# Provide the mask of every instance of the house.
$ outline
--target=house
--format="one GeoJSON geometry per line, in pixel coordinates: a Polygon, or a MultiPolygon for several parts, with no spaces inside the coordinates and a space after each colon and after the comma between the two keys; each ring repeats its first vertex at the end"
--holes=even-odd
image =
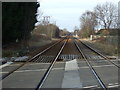
{"type": "Polygon", "coordinates": [[[101,29],[95,34],[100,35],[106,35],[117,36],[119,33],[118,32],[120,29],[117,29],[113,28],[115,29],[111,29],[107,30],[105,29],[101,29]]]}

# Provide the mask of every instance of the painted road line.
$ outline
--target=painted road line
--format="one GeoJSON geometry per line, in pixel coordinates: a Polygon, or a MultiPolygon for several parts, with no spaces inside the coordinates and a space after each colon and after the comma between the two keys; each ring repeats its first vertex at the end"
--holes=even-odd
{"type": "Polygon", "coordinates": [[[46,71],[48,69],[36,69],[34,70],[23,70],[15,71],[16,73],[23,72],[33,72],[42,71],[46,71]]]}
{"type": "MultiPolygon", "coordinates": [[[[46,71],[48,69],[37,69],[33,70],[19,70],[14,72],[33,72],[42,71],[46,71]]],[[[51,70],[60,70],[65,68],[54,68],[51,70]]]]}
{"type": "Polygon", "coordinates": [[[108,84],[109,86],[114,85],[118,85],[118,83],[110,83],[108,84]]]}
{"type": "Polygon", "coordinates": [[[14,62],[8,62],[0,66],[0,70],[1,69],[13,63],[14,62]]]}
{"type": "Polygon", "coordinates": [[[0,74],[6,73],[10,73],[8,72],[0,72],[0,74]]]}
{"type": "Polygon", "coordinates": [[[108,86],[108,88],[112,88],[119,87],[120,85],[111,85],[113,86],[108,86]]]}
{"type": "Polygon", "coordinates": [[[51,70],[63,70],[65,68],[54,68],[51,70]]]}
{"type": "Polygon", "coordinates": [[[64,76],[62,84],[62,88],[82,88],[82,83],[80,82],[80,78],[78,68],[79,70],[78,65],[76,59],[69,61],[67,61],[65,65],[65,69],[64,76]]]}
{"type": "MultiPolygon", "coordinates": [[[[99,68],[100,66],[100,68],[103,67],[113,67],[115,65],[102,65],[98,66],[92,66],[95,67],[99,68]]],[[[82,66],[84,67],[79,67],[82,68],[90,68],[87,66],[82,66]]]]}
{"type": "Polygon", "coordinates": [[[94,86],[90,86],[82,87],[86,89],[87,88],[95,88],[99,86],[97,85],[92,85],[94,86]]]}
{"type": "Polygon", "coordinates": [[[45,65],[43,64],[48,65],[51,63],[29,63],[25,65],[45,65]]]}

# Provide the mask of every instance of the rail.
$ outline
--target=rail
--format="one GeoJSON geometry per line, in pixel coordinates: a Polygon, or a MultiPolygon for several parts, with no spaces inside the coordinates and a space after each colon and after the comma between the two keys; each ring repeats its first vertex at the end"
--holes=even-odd
{"type": "Polygon", "coordinates": [[[38,57],[39,59],[39,56],[47,51],[53,47],[58,44],[66,38],[63,38],[63,39],[55,43],[42,51],[30,59],[28,60],[24,63],[23,63],[18,67],[6,74],[2,76],[1,80],[2,80],[8,76],[13,73],[20,68],[32,60],[37,58],[38,57]]]}
{"type": "Polygon", "coordinates": [[[34,90],[38,90],[41,89],[44,83],[52,69],[56,61],[60,55],[68,40],[68,38],[63,45],[58,53],[53,61],[50,65],[43,77],[40,81],[39,84],[38,84],[36,89],[34,90]]]}
{"type": "Polygon", "coordinates": [[[95,70],[87,59],[85,55],[84,54],[81,49],[75,41],[75,44],[77,48],[83,57],[84,59],[87,63],[93,74],[96,78],[100,84],[103,89],[103,90],[107,90],[106,86],[105,85],[102,80],[101,80],[99,76],[95,70]]]}
{"type": "Polygon", "coordinates": [[[119,68],[120,68],[120,66],[109,60],[110,59],[99,52],[88,45],[84,43],[80,40],[79,41],[88,48],[102,57],[106,60],[114,65],[119,68]]]}

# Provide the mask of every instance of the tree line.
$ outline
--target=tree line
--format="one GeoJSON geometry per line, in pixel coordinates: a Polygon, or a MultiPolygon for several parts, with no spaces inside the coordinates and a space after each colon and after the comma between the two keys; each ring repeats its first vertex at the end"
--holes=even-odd
{"type": "Polygon", "coordinates": [[[48,39],[57,38],[59,38],[59,27],[53,24],[43,25],[44,24],[40,24],[36,26],[36,29],[35,27],[32,33],[33,36],[41,36],[40,40],[41,39],[45,39],[44,38],[44,37],[48,39]],[[42,38],[42,37],[43,37],[43,38],[42,38]]]}
{"type": "Polygon", "coordinates": [[[89,37],[90,35],[95,33],[95,29],[99,29],[99,28],[107,30],[114,28],[114,29],[119,27],[117,27],[118,23],[118,10],[116,5],[110,2],[107,2],[103,4],[99,4],[95,6],[93,11],[88,10],[83,13],[80,18],[80,28],[81,26],[80,33],[79,31],[81,37],[89,37]]]}
{"type": "Polygon", "coordinates": [[[35,2],[3,2],[2,5],[2,43],[3,45],[6,44],[17,42],[23,40],[27,40],[29,39],[31,35],[31,31],[33,30],[35,22],[36,22],[36,18],[35,14],[37,13],[37,3],[35,2]]]}

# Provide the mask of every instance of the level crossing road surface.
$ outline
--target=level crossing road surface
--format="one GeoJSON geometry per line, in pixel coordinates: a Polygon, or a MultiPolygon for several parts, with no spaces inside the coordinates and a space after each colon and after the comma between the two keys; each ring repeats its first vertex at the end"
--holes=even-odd
{"type": "MultiPolygon", "coordinates": [[[[75,60],[68,60],[61,62],[61,61],[56,63],[54,66],[47,79],[42,87],[43,88],[99,88],[100,86],[98,82],[92,73],[90,69],[84,60],[80,60],[79,59],[75,60]]],[[[27,64],[16,71],[3,80],[2,79],[3,88],[36,88],[36,87],[46,70],[47,70],[48,66],[51,63],[29,63],[27,64]]],[[[118,69],[113,66],[114,65],[105,64],[103,65],[95,65],[93,66],[98,72],[103,81],[106,82],[107,86],[110,87],[114,87],[118,86],[118,69]]],[[[18,66],[20,64],[16,63],[18,64],[12,64],[8,67],[5,67],[2,72],[4,76],[4,74],[18,66]]]]}

